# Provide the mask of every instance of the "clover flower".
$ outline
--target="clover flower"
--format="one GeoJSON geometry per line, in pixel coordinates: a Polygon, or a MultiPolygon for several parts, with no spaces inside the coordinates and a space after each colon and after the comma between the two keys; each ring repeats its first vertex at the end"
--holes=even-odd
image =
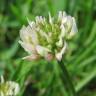
{"type": "Polygon", "coordinates": [[[43,57],[44,58],[50,61],[51,60],[55,58],[56,59],[60,61],[61,60],[63,55],[66,51],[67,47],[68,47],[67,40],[72,39],[73,37],[77,32],[77,28],[75,20],[75,18],[68,15],[64,12],[60,11],[58,17],[56,18],[51,16],[50,12],[49,15],[49,19],[44,18],[46,17],[38,16],[36,17],[35,21],[32,21],[28,20],[28,24],[30,25],[26,26],[23,26],[20,31],[20,36],[21,40],[19,42],[24,49],[24,50],[28,52],[29,55],[23,58],[24,59],[32,60],[36,60],[43,57]]]}
{"type": "Polygon", "coordinates": [[[0,96],[16,96],[18,94],[19,90],[19,84],[12,81],[8,81],[4,82],[4,79],[2,75],[1,77],[0,90],[0,96]]]}

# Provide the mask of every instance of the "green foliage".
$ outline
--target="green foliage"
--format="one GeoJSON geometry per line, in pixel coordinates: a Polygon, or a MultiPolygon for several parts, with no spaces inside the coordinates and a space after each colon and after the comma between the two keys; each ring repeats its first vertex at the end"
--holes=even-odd
{"type": "Polygon", "coordinates": [[[66,91],[64,91],[62,82],[59,75],[60,75],[60,68],[59,70],[58,65],[54,60],[50,63],[43,60],[35,62],[31,61],[22,61],[22,57],[26,55],[26,54],[23,49],[19,46],[18,41],[19,31],[22,25],[27,23],[26,17],[27,17],[32,20],[34,20],[35,16],[40,15],[47,16],[49,11],[53,14],[51,15],[55,15],[59,12],[57,11],[63,10],[75,17],[77,22],[79,32],[77,34],[72,43],[69,44],[70,48],[68,54],[64,57],[64,61],[69,72],[72,78],[72,82],[73,82],[77,92],[82,96],[96,96],[96,1],[94,0],[58,0],[11,0],[7,1],[5,0],[1,0],[0,3],[0,75],[3,74],[6,80],[12,80],[17,81],[20,85],[21,87],[20,96],[25,96],[24,94],[28,93],[30,95],[25,95],[28,96],[67,96],[67,95],[66,91]],[[29,90],[32,90],[30,91],[32,92],[28,91],[28,85],[30,85],[29,90]]]}

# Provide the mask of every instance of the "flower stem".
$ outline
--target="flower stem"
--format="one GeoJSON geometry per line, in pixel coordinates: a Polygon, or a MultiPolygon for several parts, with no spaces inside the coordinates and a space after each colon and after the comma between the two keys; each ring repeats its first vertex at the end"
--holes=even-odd
{"type": "Polygon", "coordinates": [[[62,75],[61,73],[63,83],[66,88],[67,93],[68,91],[68,96],[77,96],[75,90],[74,86],[73,85],[72,81],[66,68],[63,62],[63,60],[59,61],[58,62],[58,63],[62,71],[62,75]]]}

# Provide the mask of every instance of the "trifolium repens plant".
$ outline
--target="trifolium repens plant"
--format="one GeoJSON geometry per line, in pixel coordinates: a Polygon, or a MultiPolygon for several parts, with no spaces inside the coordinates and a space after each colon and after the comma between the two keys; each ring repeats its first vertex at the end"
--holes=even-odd
{"type": "Polygon", "coordinates": [[[18,92],[19,94],[19,88],[20,90],[19,84],[13,81],[5,81],[3,77],[4,76],[1,76],[0,89],[0,96],[17,96],[18,92]]]}
{"type": "Polygon", "coordinates": [[[36,16],[35,20],[34,21],[30,21],[28,18],[28,24],[26,27],[24,24],[20,31],[20,38],[21,40],[19,42],[26,52],[28,52],[28,56],[27,56],[22,59],[32,60],[36,60],[42,58],[44,58],[49,61],[53,59],[59,60],[59,62],[62,58],[62,57],[66,51],[67,47],[68,47],[67,40],[72,39],[75,34],[76,34],[78,30],[77,29],[75,18],[68,15],[65,12],[61,11],[60,11],[57,17],[57,18],[51,16],[50,12],[49,14],[49,18],[48,19],[42,16],[36,16]]]}

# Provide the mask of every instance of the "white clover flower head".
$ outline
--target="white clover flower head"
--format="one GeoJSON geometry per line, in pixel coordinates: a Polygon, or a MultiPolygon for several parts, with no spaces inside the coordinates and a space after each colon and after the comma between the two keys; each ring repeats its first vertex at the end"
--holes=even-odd
{"type": "Polygon", "coordinates": [[[30,21],[28,18],[28,21],[29,25],[27,27],[25,26],[22,27],[20,31],[20,36],[21,40],[19,42],[24,49],[24,50],[28,52],[29,55],[23,58],[24,59],[32,60],[36,60],[43,57],[44,58],[50,61],[51,60],[55,58],[56,59],[60,61],[61,60],[63,55],[66,51],[67,47],[68,43],[67,45],[67,40],[72,39],[73,37],[77,32],[78,31],[77,28],[75,20],[75,18],[67,15],[65,12],[61,11],[60,11],[58,16],[57,19],[51,16],[50,12],[49,15],[49,19],[47,19],[44,17],[40,16],[36,16],[36,17],[35,21],[30,21]]]}
{"type": "Polygon", "coordinates": [[[1,77],[0,90],[0,96],[16,96],[19,92],[19,88],[20,90],[19,85],[19,84],[15,82],[11,81],[8,81],[4,82],[4,79],[2,75],[1,77]]]}

